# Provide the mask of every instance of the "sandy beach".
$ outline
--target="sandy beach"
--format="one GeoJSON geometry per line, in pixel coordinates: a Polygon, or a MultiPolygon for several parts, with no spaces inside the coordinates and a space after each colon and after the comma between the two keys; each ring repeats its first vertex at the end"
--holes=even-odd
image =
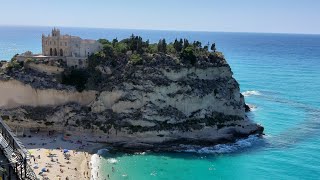
{"type": "Polygon", "coordinates": [[[93,154],[97,152],[97,150],[103,147],[103,144],[95,143],[86,141],[87,137],[83,135],[84,136],[67,136],[63,134],[55,133],[50,135],[47,133],[34,133],[30,136],[24,137],[20,137],[21,140],[26,147],[30,151],[31,157],[29,163],[32,168],[33,168],[39,179],[51,179],[64,180],[68,179],[71,180],[94,179],[98,179],[95,171],[94,175],[91,175],[91,170],[95,168],[91,162],[93,154]]]}

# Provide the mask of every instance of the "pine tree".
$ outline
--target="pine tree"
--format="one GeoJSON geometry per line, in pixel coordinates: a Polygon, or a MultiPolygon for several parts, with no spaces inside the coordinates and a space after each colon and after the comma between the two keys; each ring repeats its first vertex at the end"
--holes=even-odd
{"type": "Polygon", "coordinates": [[[216,52],[216,46],[214,42],[211,46],[211,50],[214,52],[216,52]]]}
{"type": "Polygon", "coordinates": [[[187,48],[190,44],[189,43],[187,39],[184,39],[183,42],[183,49],[187,48]]]}

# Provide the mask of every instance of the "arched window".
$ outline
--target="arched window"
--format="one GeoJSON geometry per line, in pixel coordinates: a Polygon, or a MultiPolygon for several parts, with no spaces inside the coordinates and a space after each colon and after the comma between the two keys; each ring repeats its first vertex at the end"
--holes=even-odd
{"type": "Polygon", "coordinates": [[[50,56],[54,55],[53,54],[53,51],[51,47],[50,49],[50,56]]]}
{"type": "Polygon", "coordinates": [[[54,56],[57,56],[57,49],[55,47],[54,52],[54,56]]]}
{"type": "Polygon", "coordinates": [[[60,49],[60,56],[63,56],[63,51],[64,50],[60,49]]]}

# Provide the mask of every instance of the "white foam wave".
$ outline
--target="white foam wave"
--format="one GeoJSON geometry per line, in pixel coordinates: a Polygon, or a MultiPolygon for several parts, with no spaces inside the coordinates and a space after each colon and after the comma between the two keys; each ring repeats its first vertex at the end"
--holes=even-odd
{"type": "Polygon", "coordinates": [[[147,153],[145,152],[137,152],[133,154],[137,155],[145,155],[147,153]]]}
{"type": "Polygon", "coordinates": [[[256,111],[257,110],[257,106],[251,104],[247,104],[249,107],[251,112],[252,111],[256,111]]]}
{"type": "Polygon", "coordinates": [[[242,93],[243,95],[243,96],[247,97],[250,96],[254,96],[252,95],[257,96],[261,95],[262,94],[258,91],[250,90],[252,91],[246,91],[242,93]]]}
{"type": "Polygon", "coordinates": [[[91,171],[91,175],[92,175],[90,179],[92,180],[95,179],[99,178],[97,176],[97,172],[99,172],[99,170],[100,158],[98,154],[95,154],[91,156],[91,162],[90,160],[91,168],[92,168],[91,171]]]}
{"type": "Polygon", "coordinates": [[[119,161],[118,160],[114,158],[111,158],[107,159],[107,162],[111,164],[115,164],[119,161]]]}
{"type": "Polygon", "coordinates": [[[92,167],[91,171],[91,175],[92,175],[90,179],[93,180],[94,180],[98,179],[97,174],[98,171],[99,173],[99,166],[101,159],[101,155],[104,154],[104,153],[110,151],[107,149],[101,149],[97,151],[97,153],[92,155],[91,157],[90,166],[92,167]]]}
{"type": "Polygon", "coordinates": [[[248,138],[244,139],[240,139],[235,142],[236,143],[228,144],[220,144],[213,146],[209,147],[205,147],[199,148],[199,146],[192,146],[194,147],[189,146],[187,150],[182,151],[185,152],[196,153],[205,154],[222,154],[233,153],[244,149],[252,146],[260,140],[260,139],[258,136],[254,135],[250,135],[248,138]]]}

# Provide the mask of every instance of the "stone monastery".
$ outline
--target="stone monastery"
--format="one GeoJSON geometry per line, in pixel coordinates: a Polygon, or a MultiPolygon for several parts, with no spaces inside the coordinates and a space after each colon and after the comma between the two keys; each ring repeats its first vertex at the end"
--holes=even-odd
{"type": "Polygon", "coordinates": [[[18,56],[17,59],[22,62],[28,58],[40,60],[57,60],[61,59],[65,61],[69,67],[82,68],[87,66],[87,62],[88,56],[100,50],[101,50],[102,46],[99,42],[95,40],[85,39],[81,39],[80,37],[68,35],[61,35],[59,29],[54,28],[49,36],[42,35],[42,54],[33,54],[29,51],[18,56]]]}

